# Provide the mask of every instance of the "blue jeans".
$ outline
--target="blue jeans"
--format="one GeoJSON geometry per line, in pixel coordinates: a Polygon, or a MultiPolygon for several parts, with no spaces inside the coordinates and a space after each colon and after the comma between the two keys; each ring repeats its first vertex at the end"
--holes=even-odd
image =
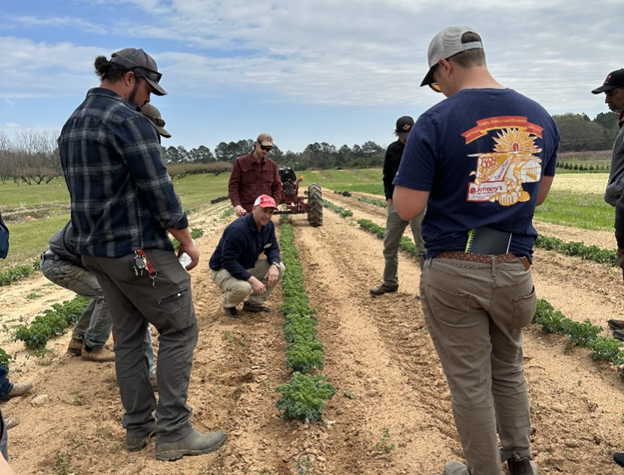
{"type": "MultiPolygon", "coordinates": [[[[82,338],[88,346],[96,349],[103,348],[110,336],[112,327],[112,316],[108,305],[105,300],[103,291],[95,275],[88,270],[70,261],[62,259],[49,253],[41,260],[41,270],[45,277],[56,284],[73,291],[82,296],[92,299],[85,309],[74,328],[72,338],[82,338]]],[[[146,352],[149,363],[150,375],[155,374],[154,363],[154,354],[151,333],[148,328],[145,338],[146,352]]]]}
{"type": "Polygon", "coordinates": [[[0,364],[0,398],[6,396],[13,388],[13,384],[9,380],[7,374],[7,368],[0,364]]]}
{"type": "Polygon", "coordinates": [[[45,277],[56,284],[73,291],[84,297],[92,299],[77,322],[72,335],[73,338],[83,338],[88,346],[97,349],[103,348],[110,335],[112,326],[112,318],[108,305],[104,299],[103,291],[94,274],[70,261],[60,259],[56,256],[52,257],[45,256],[41,263],[41,270],[45,277]]]}

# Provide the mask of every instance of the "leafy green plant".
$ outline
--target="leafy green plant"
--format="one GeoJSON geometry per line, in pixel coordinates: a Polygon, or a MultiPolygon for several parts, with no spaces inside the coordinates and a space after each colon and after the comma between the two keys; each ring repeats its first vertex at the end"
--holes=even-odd
{"type": "Polygon", "coordinates": [[[380,199],[371,198],[366,196],[362,196],[358,198],[358,201],[367,203],[375,205],[380,207],[387,208],[388,206],[388,202],[384,200],[380,199]]]}
{"type": "Polygon", "coordinates": [[[79,296],[77,296],[71,301],[66,301],[61,304],[53,304],[52,309],[45,310],[43,314],[37,316],[29,327],[22,325],[18,326],[15,333],[14,339],[23,341],[26,347],[32,350],[45,348],[46,343],[50,337],[64,334],[66,328],[76,323],[90,299],[79,296]]]}
{"type": "Polygon", "coordinates": [[[578,257],[585,260],[590,260],[595,262],[607,264],[613,266],[619,266],[616,250],[610,250],[602,249],[596,246],[587,246],[581,242],[566,242],[557,238],[539,235],[536,240],[535,246],[547,250],[552,250],[566,255],[578,257]]]}
{"type": "Polygon", "coordinates": [[[4,366],[6,369],[8,374],[9,371],[10,363],[10,362],[13,358],[13,356],[6,353],[5,349],[0,348],[0,365],[4,366]]]}
{"type": "Polygon", "coordinates": [[[323,200],[324,207],[326,207],[337,213],[344,218],[348,217],[353,216],[353,212],[352,211],[338,206],[331,202],[327,200],[323,200]]]}
{"type": "Polygon", "coordinates": [[[32,264],[17,265],[10,268],[1,272],[0,273],[0,286],[6,286],[31,276],[39,269],[39,260],[38,260],[32,264]]]}
{"type": "MultiPolygon", "coordinates": [[[[381,239],[384,237],[385,229],[369,220],[363,219],[358,219],[357,222],[360,227],[366,231],[372,234],[381,239]]],[[[418,251],[413,241],[406,236],[402,236],[399,244],[399,248],[409,254],[413,257],[418,257],[418,251]]]]}
{"type": "Polygon", "coordinates": [[[323,369],[324,349],[321,341],[313,337],[306,336],[298,339],[287,347],[286,352],[286,366],[298,372],[307,373],[314,369],[323,369]]]}
{"type": "Polygon", "coordinates": [[[326,382],[327,378],[323,375],[312,376],[295,372],[288,383],[279,386],[276,391],[282,393],[282,397],[277,401],[276,406],[278,410],[282,411],[282,417],[285,419],[295,419],[316,422],[320,421],[322,417],[322,410],[324,409],[326,402],[332,398],[337,391],[330,382],[326,382]]]}
{"type": "Polygon", "coordinates": [[[374,446],[375,450],[381,453],[388,454],[394,450],[395,450],[395,444],[390,442],[390,432],[389,428],[384,428],[384,430],[380,440],[374,446]]]}
{"type": "Polygon", "coordinates": [[[310,475],[314,473],[312,469],[312,463],[309,456],[304,459],[305,460],[298,459],[295,464],[295,468],[296,472],[297,475],[310,475]]]}

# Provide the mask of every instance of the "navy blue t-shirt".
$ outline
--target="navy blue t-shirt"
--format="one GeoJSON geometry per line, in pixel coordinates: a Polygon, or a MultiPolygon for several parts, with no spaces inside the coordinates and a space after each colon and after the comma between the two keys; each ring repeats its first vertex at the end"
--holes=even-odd
{"type": "Polygon", "coordinates": [[[430,192],[422,228],[428,259],[444,251],[465,251],[469,230],[484,226],[513,234],[508,251],[517,255],[530,257],[537,233],[532,224],[541,176],[554,176],[559,135],[554,120],[539,104],[510,89],[465,89],[444,100],[421,115],[410,134],[399,169],[393,183],[411,189],[430,192]]]}

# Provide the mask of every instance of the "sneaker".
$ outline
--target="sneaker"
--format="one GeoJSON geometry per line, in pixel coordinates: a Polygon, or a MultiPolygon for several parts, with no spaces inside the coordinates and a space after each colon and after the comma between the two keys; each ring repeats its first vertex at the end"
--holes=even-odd
{"type": "Polygon", "coordinates": [[[8,430],[18,425],[19,424],[19,420],[14,416],[8,416],[6,417],[5,418],[5,424],[6,430],[8,430]]]}
{"type": "Polygon", "coordinates": [[[533,460],[528,457],[523,457],[516,459],[507,459],[508,469],[509,475],[539,475],[538,469],[536,464],[533,460]]]}
{"type": "Polygon", "coordinates": [[[619,465],[623,467],[624,467],[624,452],[616,452],[613,456],[614,461],[619,465]]]}
{"type": "Polygon", "coordinates": [[[12,390],[7,394],[0,399],[1,400],[6,400],[24,395],[30,392],[34,387],[33,383],[29,382],[20,383],[14,384],[12,390]]]}
{"type": "Polygon", "coordinates": [[[236,306],[232,307],[223,307],[223,308],[225,315],[230,317],[235,318],[239,316],[240,314],[236,307],[236,306]]]}
{"type": "Polygon", "coordinates": [[[456,461],[450,461],[446,463],[443,475],[471,475],[466,465],[460,462],[456,461]]]}
{"type": "Polygon", "coordinates": [[[172,461],[177,460],[187,455],[198,455],[211,453],[221,447],[224,443],[226,439],[226,435],[220,431],[212,432],[205,434],[198,432],[194,428],[190,435],[185,438],[178,441],[167,443],[156,443],[156,456],[157,460],[166,461],[172,461]]]}
{"type": "Polygon", "coordinates": [[[114,352],[110,350],[105,347],[101,348],[93,348],[83,343],[82,352],[82,358],[83,360],[99,362],[109,362],[115,360],[115,356],[114,352]]]}
{"type": "Polygon", "coordinates": [[[256,305],[251,303],[247,301],[245,301],[243,305],[243,310],[252,313],[259,313],[263,312],[270,313],[271,311],[272,310],[268,307],[263,305],[256,305]]]}
{"type": "Polygon", "coordinates": [[[156,375],[155,375],[150,378],[150,384],[152,388],[154,391],[158,391],[157,379],[156,375]]]}
{"type": "Polygon", "coordinates": [[[387,293],[397,292],[398,288],[398,286],[394,287],[389,287],[384,284],[381,285],[370,289],[370,294],[374,296],[379,296],[384,294],[387,293]]]}
{"type": "Polygon", "coordinates": [[[133,452],[141,450],[148,445],[152,437],[154,437],[156,433],[156,426],[155,421],[150,430],[146,435],[138,437],[131,437],[126,434],[126,448],[128,452],[133,452]]]}
{"type": "Polygon", "coordinates": [[[67,353],[77,356],[81,356],[82,352],[83,340],[82,338],[74,337],[73,336],[70,340],[69,345],[67,349],[67,353]]]}
{"type": "Polygon", "coordinates": [[[624,320],[621,320],[611,319],[607,321],[608,325],[611,330],[624,330],[624,320]]]}

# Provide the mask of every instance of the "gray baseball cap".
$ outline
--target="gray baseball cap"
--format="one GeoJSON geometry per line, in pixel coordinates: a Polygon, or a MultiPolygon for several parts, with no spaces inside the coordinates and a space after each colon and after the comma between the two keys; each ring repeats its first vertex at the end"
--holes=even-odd
{"type": "Polygon", "coordinates": [[[154,94],[161,96],[167,94],[167,91],[158,83],[162,77],[162,73],[158,72],[158,68],[154,59],[142,49],[126,48],[112,54],[111,58],[111,62],[129,70],[138,70],[139,74],[150,84],[153,90],[154,94]]]}
{"type": "Polygon", "coordinates": [[[447,59],[454,55],[470,49],[483,48],[482,42],[476,41],[466,43],[462,43],[461,39],[464,33],[471,32],[477,34],[475,30],[466,26],[450,26],[443,30],[434,37],[429,46],[428,53],[428,59],[429,71],[421,83],[421,87],[428,85],[434,82],[433,75],[435,67],[440,59],[447,59]]]}

